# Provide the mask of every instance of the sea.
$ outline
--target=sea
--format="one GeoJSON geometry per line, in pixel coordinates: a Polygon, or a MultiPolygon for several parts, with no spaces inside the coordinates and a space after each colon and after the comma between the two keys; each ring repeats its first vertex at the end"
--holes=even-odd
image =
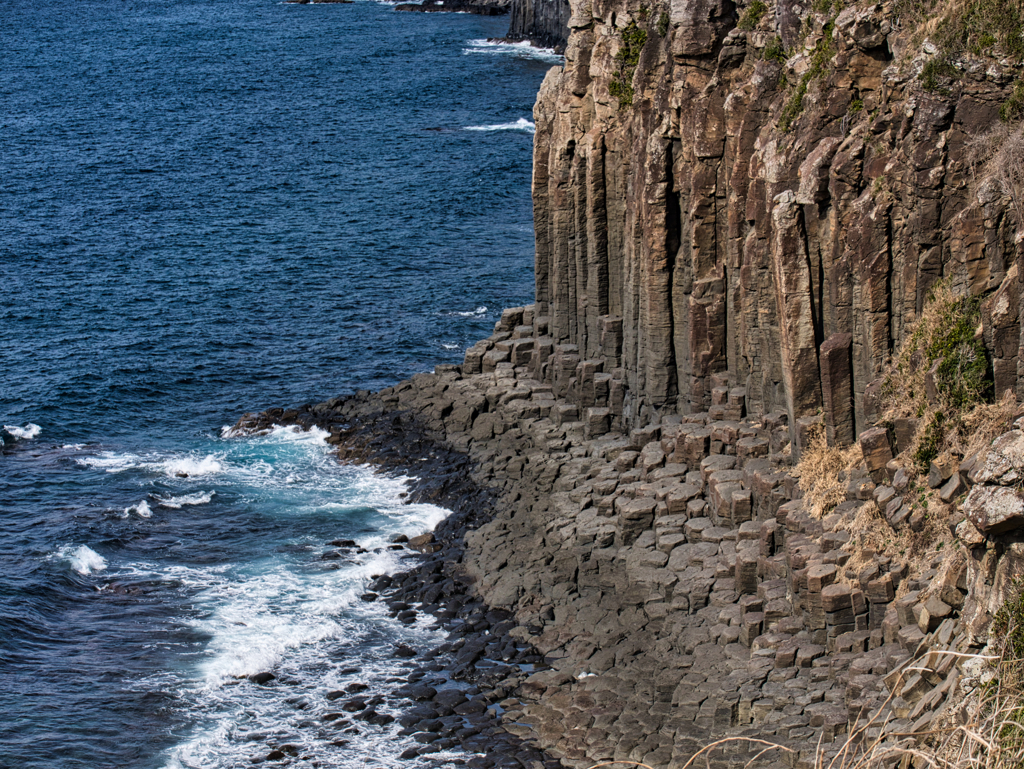
{"type": "MultiPolygon", "coordinates": [[[[384,2],[295,6],[271,0],[7,0],[0,28],[0,590],[0,768],[132,767],[166,769],[252,766],[283,745],[291,767],[416,767],[398,756],[414,744],[393,725],[333,722],[327,692],[366,686],[366,695],[387,694],[405,669],[393,653],[397,643],[426,651],[444,638],[428,618],[403,626],[380,603],[360,600],[370,576],[402,570],[406,555],[388,546],[395,535],[423,533],[445,516],[443,508],[402,502],[403,478],[337,462],[321,432],[278,428],[264,435],[233,437],[227,430],[244,412],[320,401],[359,389],[379,388],[461,358],[465,348],[490,333],[503,307],[529,302],[532,294],[531,154],[533,101],[541,79],[560,57],[528,46],[487,42],[506,33],[508,18],[398,11],[384,2]],[[338,539],[356,540],[358,549],[331,546],[338,539]]],[[[377,710],[398,716],[390,699],[377,710]]],[[[467,756],[439,754],[455,765],[467,756]]]]}

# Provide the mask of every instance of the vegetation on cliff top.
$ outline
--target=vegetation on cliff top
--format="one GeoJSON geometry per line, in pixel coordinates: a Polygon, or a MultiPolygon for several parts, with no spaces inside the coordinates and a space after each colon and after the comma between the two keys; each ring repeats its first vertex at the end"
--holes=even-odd
{"type": "Polygon", "coordinates": [[[910,36],[915,48],[928,38],[937,50],[933,57],[924,64],[919,76],[923,88],[929,92],[948,93],[950,85],[961,76],[963,56],[988,56],[996,58],[1006,58],[1018,64],[1024,62],[1024,3],[1019,0],[897,0],[896,11],[898,22],[916,31],[910,36]]]}
{"type": "Polygon", "coordinates": [[[742,30],[748,31],[753,30],[768,11],[768,6],[761,0],[753,0],[744,12],[739,21],[737,26],[742,30]]]}

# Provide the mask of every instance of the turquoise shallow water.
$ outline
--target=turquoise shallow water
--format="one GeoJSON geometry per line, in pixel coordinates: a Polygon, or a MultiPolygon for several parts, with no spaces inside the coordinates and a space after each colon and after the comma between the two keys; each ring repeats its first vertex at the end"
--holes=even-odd
{"type": "Polygon", "coordinates": [[[0,701],[0,767],[240,766],[278,742],[302,747],[297,764],[393,765],[402,744],[384,727],[342,736],[322,722],[323,691],[359,681],[383,692],[394,670],[390,649],[401,638],[423,647],[437,640],[427,626],[402,627],[356,597],[367,574],[400,567],[399,556],[383,548],[390,533],[423,531],[444,511],[399,504],[400,482],[335,464],[320,436],[281,431],[254,439],[223,438],[220,430],[245,411],[318,400],[358,388],[374,388],[461,356],[464,347],[488,333],[503,306],[528,301],[533,286],[529,190],[532,102],[543,73],[558,59],[518,47],[487,45],[508,22],[463,15],[401,14],[382,4],[295,6],[252,0],[95,1],[66,4],[13,1],[0,28],[0,158],[0,426],[0,623],[0,661],[8,695],[0,701]],[[328,540],[354,538],[368,552],[332,559],[328,540]],[[284,684],[262,688],[238,677],[273,669],[284,684]]]}

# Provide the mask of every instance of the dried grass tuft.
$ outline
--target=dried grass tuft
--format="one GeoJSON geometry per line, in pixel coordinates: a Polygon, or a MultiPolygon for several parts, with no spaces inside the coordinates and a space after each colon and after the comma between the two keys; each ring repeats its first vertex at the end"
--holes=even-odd
{"type": "MultiPolygon", "coordinates": [[[[831,744],[817,744],[808,763],[793,747],[749,737],[728,737],[709,744],[693,755],[681,769],[719,763],[726,753],[735,752],[735,745],[744,743],[761,749],[745,767],[776,765],[780,757],[777,753],[769,762],[766,755],[775,750],[797,765],[809,765],[816,769],[890,769],[894,767],[941,769],[1021,769],[1024,765],[1024,692],[1011,682],[1020,681],[1021,663],[1004,661],[987,656],[957,654],[962,663],[974,661],[987,668],[993,658],[999,662],[983,682],[976,680],[956,702],[958,707],[947,710],[947,717],[927,731],[912,734],[891,731],[891,695],[876,712],[859,719],[852,725],[845,739],[831,744]]],[[[621,764],[650,768],[643,764],[627,761],[596,764],[589,769],[621,764]]]]}
{"type": "Polygon", "coordinates": [[[1017,241],[1024,239],[1024,121],[1016,124],[1001,123],[988,132],[972,138],[967,145],[967,158],[972,171],[972,196],[979,200],[992,196],[992,192],[996,191],[1008,199],[1017,224],[1017,241]]]}
{"type": "Polygon", "coordinates": [[[792,474],[799,478],[799,486],[803,494],[805,508],[816,518],[820,519],[846,499],[847,486],[845,480],[849,471],[860,463],[862,456],[859,443],[844,449],[828,445],[824,425],[817,425],[809,437],[808,444],[801,452],[800,459],[792,474]]]}
{"type": "Polygon", "coordinates": [[[953,451],[964,457],[970,456],[989,446],[996,437],[1010,430],[1013,422],[1021,410],[1013,393],[1007,390],[999,401],[991,404],[979,404],[962,417],[963,430],[957,441],[951,445],[953,451]]]}

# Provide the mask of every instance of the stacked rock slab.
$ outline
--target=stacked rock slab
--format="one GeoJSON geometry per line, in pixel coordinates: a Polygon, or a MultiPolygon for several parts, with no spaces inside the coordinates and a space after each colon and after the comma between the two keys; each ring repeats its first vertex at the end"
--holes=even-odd
{"type": "Polygon", "coordinates": [[[548,73],[536,103],[533,189],[536,235],[536,315],[545,318],[544,350],[587,359],[606,358],[605,372],[622,383],[624,428],[639,426],[665,415],[710,412],[719,380],[741,388],[752,413],[787,412],[790,423],[822,411],[830,438],[846,444],[875,421],[870,390],[892,350],[898,349],[937,279],[944,278],[961,294],[991,294],[984,308],[984,339],[993,364],[998,395],[1009,389],[1023,395],[1019,369],[1021,334],[1019,263],[1024,247],[1011,205],[990,185],[982,194],[973,186],[969,144],[999,126],[998,112],[1019,72],[1007,62],[966,56],[951,87],[926,90],[917,75],[937,50],[909,48],[915,25],[895,23],[900,14],[891,3],[846,3],[840,12],[812,13],[806,4],[767,3],[752,30],[736,26],[754,15],[755,4],[678,0],[649,3],[573,0],[565,65],[548,73]],[[605,334],[605,326],[621,324],[621,337],[605,334]]]}
{"type": "MultiPolygon", "coordinates": [[[[983,580],[966,551],[938,553],[915,574],[898,558],[857,548],[854,520],[894,479],[883,473],[877,485],[866,471],[849,476],[847,500],[821,521],[808,514],[775,434],[786,429],[786,415],[734,418],[746,408],[732,387],[715,396],[723,410],[664,417],[658,424],[620,431],[594,421],[575,407],[535,377],[534,357],[510,361],[516,329],[542,325],[529,308],[508,311],[494,337],[467,354],[467,373],[449,365],[395,387],[322,407],[332,421],[351,423],[411,412],[438,440],[467,453],[477,484],[494,489],[499,501],[492,519],[467,535],[459,573],[492,608],[509,611],[519,624],[510,634],[536,647],[550,667],[527,678],[501,706],[505,728],[576,768],[611,759],[641,761],[656,768],[679,766],[714,739],[729,736],[771,740],[783,747],[759,759],[759,766],[810,765],[819,738],[828,756],[855,730],[896,742],[928,731],[935,718],[963,699],[962,658],[985,642],[968,587],[983,580]],[[880,708],[884,717],[867,724],[880,708]]],[[[739,742],[715,758],[724,766],[744,766],[763,746],[739,742]]],[[[1011,478],[1011,465],[975,460],[975,465],[996,468],[980,478],[1011,478]]],[[[582,386],[572,377],[563,385],[577,398],[582,386]]],[[[1004,458],[1015,453],[1006,438],[1004,458]]]]}

